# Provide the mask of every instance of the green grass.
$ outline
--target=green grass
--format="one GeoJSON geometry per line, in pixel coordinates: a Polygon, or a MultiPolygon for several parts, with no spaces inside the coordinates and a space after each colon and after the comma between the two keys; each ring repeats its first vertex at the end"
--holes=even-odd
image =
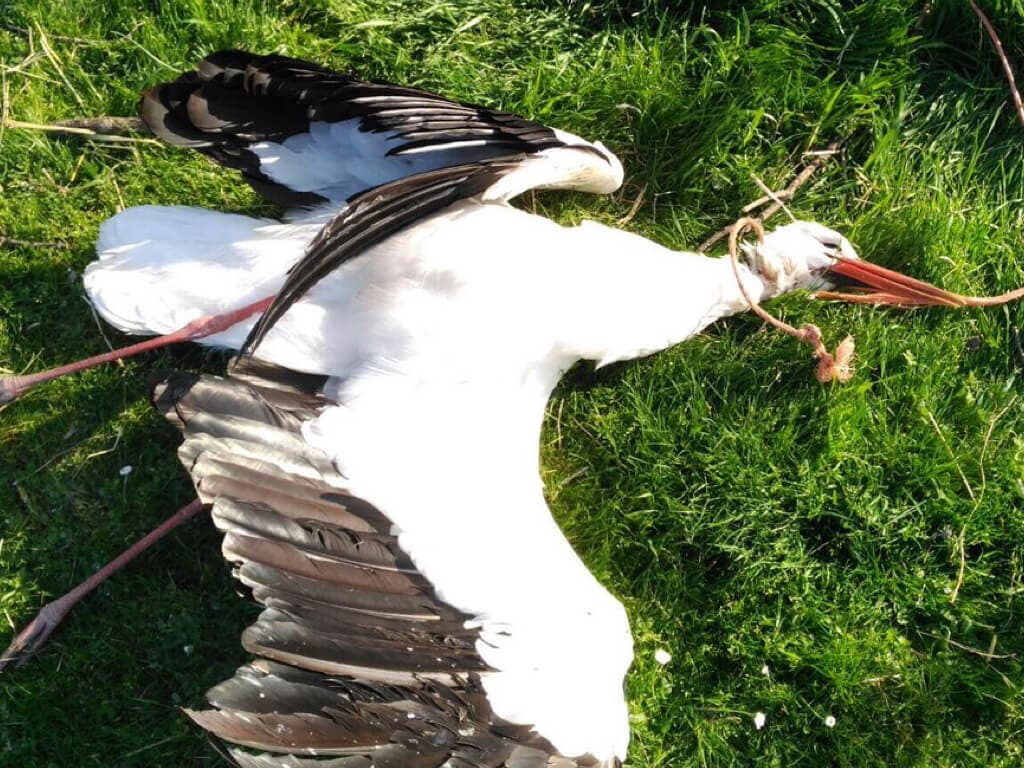
{"type": "MultiPolygon", "coordinates": [[[[573,370],[552,401],[542,449],[549,497],[563,527],[596,574],[629,608],[638,654],[628,684],[634,732],[631,766],[1018,766],[1024,759],[1024,621],[1015,599],[1024,591],[1024,428],[1020,305],[988,310],[897,312],[814,304],[797,295],[772,307],[792,322],[816,321],[834,343],[847,330],[858,340],[859,374],[850,385],[823,387],[814,382],[806,350],[747,316],[732,318],[677,349],[630,364],[573,370]],[[674,657],[664,668],[653,661],[659,647],[674,657]]],[[[897,1],[758,0],[663,8],[648,2],[407,1],[92,3],[0,0],[0,60],[9,115],[37,123],[84,115],[133,113],[137,92],[223,45],[287,53],[513,110],[608,144],[628,166],[624,195],[605,198],[544,194],[536,204],[561,221],[622,218],[643,186],[646,198],[628,227],[674,247],[693,246],[759,194],[751,173],[773,186],[786,183],[802,153],[840,137],[846,153],[804,189],[792,209],[845,231],[864,256],[964,292],[989,293],[1023,284],[1024,130],[1014,116],[998,61],[966,3],[897,1]]],[[[176,533],[79,607],[33,665],[0,679],[0,765],[163,766],[219,764],[217,752],[179,713],[244,659],[236,640],[253,609],[236,597],[209,521],[202,519],[176,533]]],[[[189,483],[173,454],[179,438],[147,406],[147,379],[162,366],[220,369],[221,357],[180,349],[93,372],[36,391],[0,413],[0,647],[46,600],[63,592],[191,497],[189,483]]],[[[187,153],[148,145],[122,148],[7,129],[0,144],[0,235],[24,241],[61,241],[67,248],[3,246],[0,252],[0,366],[35,370],[106,349],[79,285],[100,222],[125,205],[195,204],[245,212],[272,212],[234,177],[187,153]]],[[[1024,75],[1024,7],[1019,0],[988,1],[986,7],[1024,75]]]]}

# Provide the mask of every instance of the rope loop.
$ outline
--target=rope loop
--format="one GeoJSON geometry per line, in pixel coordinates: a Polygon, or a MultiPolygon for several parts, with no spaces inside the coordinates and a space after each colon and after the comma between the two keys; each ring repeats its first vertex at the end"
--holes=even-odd
{"type": "Polygon", "coordinates": [[[729,255],[734,275],[741,293],[751,310],[766,323],[779,330],[814,348],[814,357],[817,361],[815,374],[818,381],[825,384],[834,381],[842,383],[850,380],[854,373],[853,361],[855,349],[853,336],[847,335],[837,347],[834,354],[829,352],[824,344],[821,331],[816,325],[806,324],[799,329],[769,314],[749,295],[739,273],[738,264],[738,254],[740,237],[747,231],[752,231],[756,234],[759,244],[763,244],[765,239],[765,231],[762,223],[758,218],[746,217],[738,220],[731,229],[729,235],[729,255]]]}

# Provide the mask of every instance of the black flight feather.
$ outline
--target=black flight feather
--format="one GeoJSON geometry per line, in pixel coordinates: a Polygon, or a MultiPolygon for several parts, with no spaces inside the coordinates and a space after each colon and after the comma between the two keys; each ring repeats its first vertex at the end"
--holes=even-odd
{"type": "Polygon", "coordinates": [[[446,168],[414,175],[379,186],[350,199],[348,206],[323,228],[309,246],[303,258],[292,267],[285,282],[271,306],[264,312],[247,337],[241,351],[242,355],[251,354],[270,330],[296,301],[300,299],[328,274],[372,247],[405,228],[459,201],[481,194],[518,166],[524,156],[518,155],[490,161],[446,168]]]}

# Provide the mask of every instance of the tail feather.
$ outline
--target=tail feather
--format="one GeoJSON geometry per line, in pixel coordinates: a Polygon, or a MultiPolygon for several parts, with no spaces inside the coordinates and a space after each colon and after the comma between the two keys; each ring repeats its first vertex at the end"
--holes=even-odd
{"type": "MultiPolygon", "coordinates": [[[[146,335],[171,333],[202,316],[222,313],[277,293],[289,268],[300,258],[319,225],[283,224],[270,220],[182,206],[141,206],[127,209],[108,220],[100,229],[97,245],[98,259],[86,268],[83,281],[90,300],[105,320],[123,332],[146,335]]],[[[238,327],[204,340],[205,344],[238,348],[249,326],[241,323],[238,327]]]]}

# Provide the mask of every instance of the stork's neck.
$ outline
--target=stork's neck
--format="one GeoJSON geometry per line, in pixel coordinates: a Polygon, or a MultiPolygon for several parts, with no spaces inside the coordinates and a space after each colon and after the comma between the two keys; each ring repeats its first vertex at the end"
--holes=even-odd
{"type": "Polygon", "coordinates": [[[742,263],[735,274],[728,259],[710,258],[700,254],[673,251],[636,235],[589,222],[569,231],[574,246],[563,258],[561,268],[574,285],[556,324],[564,351],[571,357],[595,360],[599,365],[649,355],[688,339],[716,320],[750,308],[739,282],[754,301],[770,298],[772,290],[742,263]]]}

